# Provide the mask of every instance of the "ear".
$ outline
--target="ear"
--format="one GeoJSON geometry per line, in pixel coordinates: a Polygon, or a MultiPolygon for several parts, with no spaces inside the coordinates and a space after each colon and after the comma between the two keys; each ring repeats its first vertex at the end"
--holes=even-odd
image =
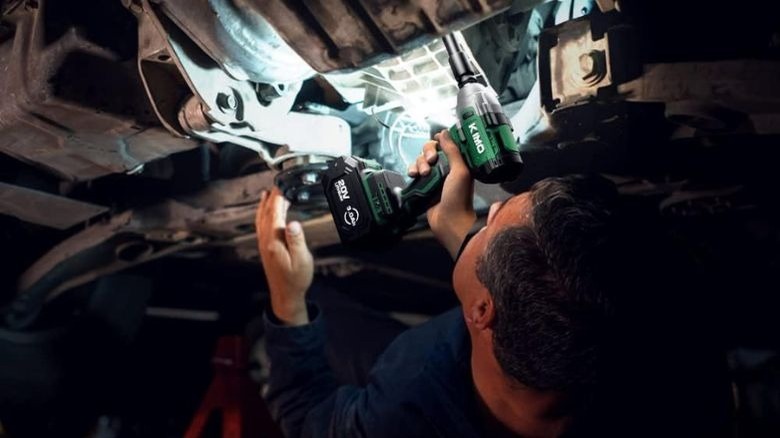
{"type": "Polygon", "coordinates": [[[492,328],[493,323],[495,316],[495,310],[494,303],[489,294],[484,294],[473,302],[468,311],[468,318],[474,327],[479,330],[487,330],[492,328]]]}

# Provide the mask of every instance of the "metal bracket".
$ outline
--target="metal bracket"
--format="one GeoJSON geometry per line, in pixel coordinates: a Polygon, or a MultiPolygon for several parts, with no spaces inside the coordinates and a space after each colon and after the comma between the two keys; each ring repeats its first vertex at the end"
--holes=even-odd
{"type": "Polygon", "coordinates": [[[145,0],[139,15],[139,48],[138,67],[145,87],[157,115],[168,130],[179,136],[192,136],[215,142],[230,142],[255,150],[269,163],[273,161],[265,143],[287,145],[296,152],[327,153],[334,155],[351,153],[351,136],[348,124],[338,117],[298,113],[290,111],[301,84],[289,85],[282,95],[264,105],[260,103],[254,83],[232,78],[193,41],[154,5],[145,0]]]}

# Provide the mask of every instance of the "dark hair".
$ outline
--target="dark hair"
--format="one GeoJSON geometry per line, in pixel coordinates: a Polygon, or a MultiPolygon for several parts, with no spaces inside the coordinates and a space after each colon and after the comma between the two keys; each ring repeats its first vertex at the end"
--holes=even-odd
{"type": "Polygon", "coordinates": [[[609,277],[600,274],[608,258],[615,258],[612,234],[617,193],[613,184],[602,177],[578,177],[549,178],[537,183],[530,190],[532,209],[529,220],[501,231],[493,238],[477,264],[477,276],[491,294],[495,305],[494,350],[499,363],[505,372],[524,385],[541,390],[568,390],[593,385],[597,382],[603,337],[612,307],[608,284],[604,280],[609,277]]]}

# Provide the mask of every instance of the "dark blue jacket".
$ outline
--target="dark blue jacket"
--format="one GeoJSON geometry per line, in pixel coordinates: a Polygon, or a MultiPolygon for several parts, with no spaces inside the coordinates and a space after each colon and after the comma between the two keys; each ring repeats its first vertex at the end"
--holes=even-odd
{"type": "Polygon", "coordinates": [[[266,317],[266,346],[271,364],[268,390],[265,397],[272,414],[288,438],[307,437],[479,437],[470,366],[470,344],[461,309],[457,308],[398,336],[376,362],[365,387],[337,385],[325,356],[324,319],[315,309],[309,311],[315,317],[310,324],[298,327],[286,327],[276,324],[266,317]]]}

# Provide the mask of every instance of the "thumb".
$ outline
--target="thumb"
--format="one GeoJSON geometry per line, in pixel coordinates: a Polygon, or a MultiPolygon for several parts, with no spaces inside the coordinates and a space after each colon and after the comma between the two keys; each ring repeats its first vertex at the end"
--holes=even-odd
{"type": "Polygon", "coordinates": [[[438,133],[434,137],[439,143],[440,148],[446,155],[450,163],[451,171],[455,171],[455,173],[463,174],[469,172],[467,165],[460,151],[460,150],[451,137],[449,131],[445,129],[438,133]]]}
{"type": "Polygon", "coordinates": [[[307,246],[303,230],[300,222],[294,221],[287,224],[285,236],[292,263],[297,263],[305,257],[309,257],[309,250],[307,246]]]}

